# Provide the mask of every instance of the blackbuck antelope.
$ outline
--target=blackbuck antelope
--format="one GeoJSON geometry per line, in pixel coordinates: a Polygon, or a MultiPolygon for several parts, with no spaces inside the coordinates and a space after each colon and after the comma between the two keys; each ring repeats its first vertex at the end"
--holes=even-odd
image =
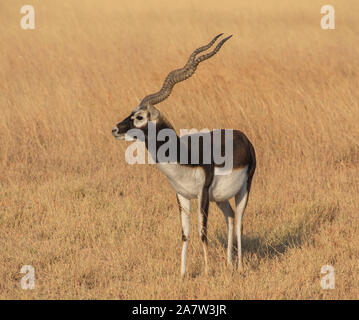
{"type": "Polygon", "coordinates": [[[124,140],[138,139],[138,135],[132,135],[133,129],[140,130],[146,147],[158,167],[165,175],[177,193],[177,200],[180,212],[182,225],[182,235],[181,276],[184,277],[186,268],[186,259],[190,229],[190,200],[197,199],[198,206],[199,231],[204,253],[205,271],[208,272],[207,227],[209,204],[210,200],[216,203],[224,215],[228,231],[227,254],[227,260],[229,264],[233,264],[232,258],[235,214],[228,200],[235,196],[236,214],[236,229],[238,248],[238,270],[242,269],[241,235],[242,229],[241,225],[243,214],[245,210],[256,165],[255,151],[250,141],[241,131],[226,129],[215,130],[204,134],[191,134],[179,137],[175,132],[171,143],[177,152],[174,161],[160,159],[156,155],[160,147],[169,142],[158,138],[158,134],[164,129],[175,131],[170,123],[154,106],[167,98],[170,94],[175,84],[187,79],[193,75],[199,63],[215,55],[231,36],[223,39],[219,42],[213,51],[197,57],[198,54],[210,48],[222,34],[220,34],[207,44],[195,50],[190,56],[184,67],[170,72],[166,78],[161,89],[156,93],[148,95],[142,100],[137,108],[126,118],[115,126],[112,131],[113,137],[124,140]],[[212,152],[219,148],[223,156],[229,138],[231,149],[230,155],[231,171],[221,172],[225,164],[216,162],[212,152]],[[199,141],[197,150],[193,149],[193,144],[188,144],[188,140],[195,140],[199,141]],[[212,150],[209,160],[201,154],[207,150],[212,150]],[[155,127],[155,135],[150,137],[149,132],[150,126],[155,127]],[[150,151],[149,145],[153,144],[152,139],[156,140],[155,150],[150,151]],[[215,136],[218,132],[220,138],[216,141],[215,136]],[[193,161],[193,154],[200,155],[193,161]]]}

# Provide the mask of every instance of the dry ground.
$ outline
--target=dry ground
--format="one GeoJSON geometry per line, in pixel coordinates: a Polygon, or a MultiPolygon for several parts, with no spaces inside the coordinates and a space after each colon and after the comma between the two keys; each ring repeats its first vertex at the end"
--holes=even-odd
{"type": "Polygon", "coordinates": [[[359,89],[358,1],[330,1],[336,10],[336,30],[321,30],[320,23],[322,1],[261,1],[217,0],[172,2],[168,1],[63,0],[29,1],[36,9],[36,30],[26,32],[20,28],[20,11],[23,1],[1,0],[0,7],[0,299],[129,298],[300,299],[359,299],[359,238],[358,215],[359,169],[359,89]],[[177,86],[171,97],[159,106],[176,128],[236,128],[245,132],[256,147],[258,163],[248,207],[244,217],[244,274],[232,273],[225,265],[225,221],[213,203],[210,208],[209,224],[211,273],[205,277],[195,214],[193,213],[188,275],[185,281],[180,281],[179,268],[181,241],[180,221],[174,193],[166,179],[153,165],[130,166],[125,161],[126,142],[115,141],[111,135],[111,128],[137,106],[143,96],[158,89],[169,71],[183,65],[192,50],[220,32],[233,33],[233,37],[216,56],[199,67],[196,76],[177,86]],[[28,263],[36,269],[36,289],[27,291],[20,289],[21,267],[28,263]],[[321,267],[327,263],[335,267],[335,290],[324,290],[320,288],[321,267]]]}

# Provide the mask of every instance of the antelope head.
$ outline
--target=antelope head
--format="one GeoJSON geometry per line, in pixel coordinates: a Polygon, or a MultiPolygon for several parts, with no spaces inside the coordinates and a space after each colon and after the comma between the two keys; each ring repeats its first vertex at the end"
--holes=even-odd
{"type": "Polygon", "coordinates": [[[168,74],[161,89],[157,92],[144,97],[137,108],[126,118],[115,126],[112,130],[112,134],[116,139],[131,140],[131,137],[126,133],[132,129],[139,129],[143,131],[146,137],[147,136],[148,122],[152,121],[156,123],[156,125],[165,120],[154,106],[169,97],[175,84],[176,84],[187,79],[193,75],[199,63],[215,55],[226,41],[233,36],[222,39],[212,51],[197,57],[198,54],[210,48],[222,34],[220,34],[207,44],[193,51],[184,67],[174,70],[168,74]]]}

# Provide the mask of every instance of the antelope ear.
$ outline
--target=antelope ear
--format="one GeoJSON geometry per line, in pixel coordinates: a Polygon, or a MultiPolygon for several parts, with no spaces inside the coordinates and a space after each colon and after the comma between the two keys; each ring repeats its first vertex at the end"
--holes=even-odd
{"type": "Polygon", "coordinates": [[[150,114],[150,120],[153,121],[158,119],[160,115],[160,114],[159,110],[154,107],[155,106],[149,105],[148,108],[148,110],[150,114]]]}

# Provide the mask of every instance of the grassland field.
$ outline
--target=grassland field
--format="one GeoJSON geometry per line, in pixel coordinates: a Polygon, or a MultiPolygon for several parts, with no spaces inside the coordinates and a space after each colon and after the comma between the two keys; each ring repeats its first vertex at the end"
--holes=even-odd
{"type": "Polygon", "coordinates": [[[26,1],[35,8],[35,30],[24,30],[20,27],[22,0],[1,0],[0,5],[0,299],[359,299],[359,228],[358,223],[359,195],[359,2],[354,0],[329,2],[335,9],[335,30],[323,30],[320,26],[322,1],[267,0],[180,1],[140,0],[26,1]],[[226,229],[223,214],[211,203],[209,217],[209,251],[210,273],[205,276],[194,203],[188,258],[188,274],[183,282],[180,277],[181,228],[175,193],[166,179],[154,165],[129,165],[123,157],[128,143],[116,141],[111,134],[112,127],[130,113],[144,96],[158,90],[168,72],[183,65],[191,51],[221,32],[234,35],[216,56],[200,65],[194,77],[176,86],[171,96],[158,107],[176,128],[234,128],[245,132],[256,149],[257,165],[248,206],[243,221],[244,272],[240,274],[226,267],[226,229]],[[23,290],[20,285],[22,265],[33,265],[36,277],[34,290],[23,290]],[[325,290],[320,286],[322,266],[329,264],[335,268],[335,289],[325,290]]]}

